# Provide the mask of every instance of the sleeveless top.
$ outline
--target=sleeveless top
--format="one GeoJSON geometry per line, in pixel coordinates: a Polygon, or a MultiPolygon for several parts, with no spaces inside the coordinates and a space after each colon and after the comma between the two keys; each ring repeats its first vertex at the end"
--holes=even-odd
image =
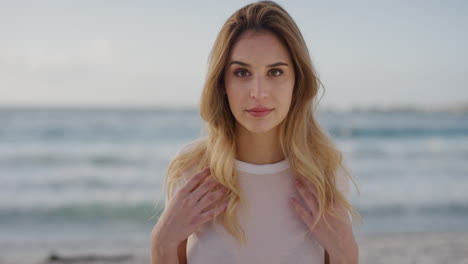
{"type": "MultiPolygon", "coordinates": [[[[247,163],[236,159],[235,163],[240,187],[250,206],[250,212],[240,204],[237,210],[239,222],[244,230],[246,241],[246,247],[241,247],[237,240],[219,223],[212,225],[211,221],[204,224],[187,238],[187,264],[240,264],[251,263],[288,264],[292,263],[299,264],[324,263],[324,250],[318,242],[308,230],[308,228],[291,205],[288,198],[293,196],[303,201],[293,184],[294,175],[287,160],[282,161],[272,164],[259,165],[247,163]]],[[[348,201],[350,200],[349,181],[339,169],[336,176],[338,189],[344,194],[348,201]]],[[[183,146],[179,152],[189,150],[190,144],[183,146]]],[[[188,179],[176,185],[175,193],[188,179]]],[[[190,171],[191,175],[195,175],[196,171],[190,171]]]]}

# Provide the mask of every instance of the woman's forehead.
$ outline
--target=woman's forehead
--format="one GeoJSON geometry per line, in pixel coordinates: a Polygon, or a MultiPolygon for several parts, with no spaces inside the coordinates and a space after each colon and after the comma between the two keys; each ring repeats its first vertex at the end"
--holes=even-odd
{"type": "Polygon", "coordinates": [[[228,63],[229,63],[233,60],[242,61],[248,64],[253,64],[257,63],[268,64],[274,63],[280,61],[286,62],[286,63],[290,62],[290,56],[287,48],[276,35],[268,31],[263,31],[259,32],[253,31],[246,31],[240,35],[232,47],[228,63]]]}

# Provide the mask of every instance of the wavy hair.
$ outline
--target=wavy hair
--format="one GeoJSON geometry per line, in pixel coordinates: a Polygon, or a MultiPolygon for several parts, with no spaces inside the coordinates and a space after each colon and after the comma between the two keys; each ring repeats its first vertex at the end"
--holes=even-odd
{"type": "Polygon", "coordinates": [[[237,209],[240,203],[248,205],[238,183],[235,165],[236,150],[235,133],[235,119],[229,107],[227,98],[224,93],[224,70],[230,51],[240,34],[248,30],[261,31],[269,31],[279,38],[289,51],[295,69],[295,82],[290,109],[283,122],[279,125],[281,149],[296,177],[302,178],[303,183],[316,187],[319,212],[313,227],[317,224],[318,220],[327,213],[344,221],[350,221],[339,216],[332,206],[336,201],[344,205],[352,219],[359,214],[337,188],[336,179],[337,171],[341,166],[357,188],[357,186],[349,172],[344,166],[342,154],[330,138],[319,126],[314,117],[316,96],[321,83],[315,71],[305,42],[299,29],[289,14],[277,3],[270,1],[261,1],[244,6],[229,17],[218,34],[208,60],[208,69],[199,107],[201,117],[205,122],[202,130],[203,138],[195,143],[191,150],[176,155],[169,164],[164,182],[167,187],[167,199],[171,198],[178,180],[192,175],[185,173],[192,168],[199,171],[207,167],[211,167],[211,176],[228,189],[227,193],[220,199],[216,206],[227,201],[228,205],[225,211],[217,217],[213,218],[212,224],[219,218],[226,229],[244,247],[246,243],[245,234],[237,218],[237,209]]]}

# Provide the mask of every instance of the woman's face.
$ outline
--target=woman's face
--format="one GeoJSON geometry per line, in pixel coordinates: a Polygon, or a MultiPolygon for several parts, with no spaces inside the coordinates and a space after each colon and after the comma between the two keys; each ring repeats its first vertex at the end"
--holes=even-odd
{"type": "Polygon", "coordinates": [[[284,119],[289,111],[295,79],[295,74],[293,65],[288,50],[283,44],[273,33],[266,31],[259,32],[247,31],[241,34],[233,46],[225,68],[224,78],[225,82],[225,87],[231,111],[236,119],[238,129],[246,129],[253,133],[264,133],[278,126],[284,119]]]}

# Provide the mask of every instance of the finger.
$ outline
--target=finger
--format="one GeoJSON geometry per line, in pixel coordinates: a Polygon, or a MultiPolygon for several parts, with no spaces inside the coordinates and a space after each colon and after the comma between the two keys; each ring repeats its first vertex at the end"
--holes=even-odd
{"type": "Polygon", "coordinates": [[[207,180],[197,187],[196,188],[190,195],[190,199],[193,199],[195,202],[199,200],[204,196],[207,192],[218,184],[218,182],[214,180],[207,180]]]}
{"type": "Polygon", "coordinates": [[[205,169],[198,173],[193,176],[180,190],[182,193],[187,194],[193,190],[201,181],[209,175],[211,174],[210,169],[211,168],[205,168],[205,169]]]}
{"type": "Polygon", "coordinates": [[[313,184],[309,183],[308,182],[307,186],[303,179],[296,178],[294,181],[296,186],[302,186],[310,192],[315,196],[317,196],[317,190],[315,186],[313,184]]]}
{"type": "Polygon", "coordinates": [[[302,206],[296,198],[291,197],[290,200],[291,203],[296,212],[297,212],[304,223],[309,227],[313,224],[314,220],[315,220],[312,214],[302,206]]]}
{"type": "Polygon", "coordinates": [[[310,210],[314,213],[316,212],[318,207],[317,200],[315,193],[315,187],[311,186],[312,187],[308,187],[301,182],[296,180],[295,184],[298,191],[301,196],[310,210]],[[309,190],[312,189],[312,191],[309,190]]]}
{"type": "Polygon", "coordinates": [[[210,220],[221,213],[227,208],[228,202],[225,202],[225,203],[206,212],[193,219],[191,224],[193,224],[196,226],[200,225],[210,220]]]}
{"type": "Polygon", "coordinates": [[[212,205],[214,201],[215,201],[227,192],[227,188],[223,187],[213,192],[209,192],[201,198],[197,205],[196,206],[196,212],[201,212],[211,205],[212,205]]]}
{"type": "Polygon", "coordinates": [[[196,187],[194,191],[186,195],[183,199],[183,208],[188,209],[188,208],[192,209],[198,202],[203,195],[204,195],[217,184],[217,182],[213,180],[208,180],[196,187]]]}

